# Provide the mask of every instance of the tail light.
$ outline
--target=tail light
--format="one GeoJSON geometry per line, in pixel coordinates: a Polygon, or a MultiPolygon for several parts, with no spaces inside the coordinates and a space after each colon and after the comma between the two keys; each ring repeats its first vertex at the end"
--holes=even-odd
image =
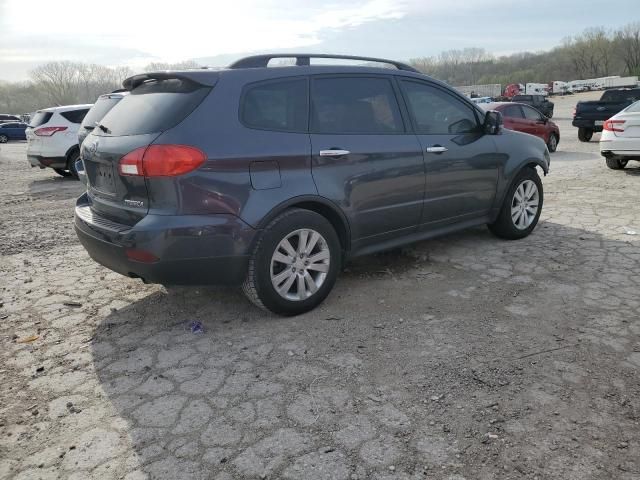
{"type": "Polygon", "coordinates": [[[150,252],[143,250],[130,248],[125,250],[126,256],[131,260],[143,263],[153,263],[158,262],[159,258],[150,252]]]}
{"type": "Polygon", "coordinates": [[[33,133],[38,136],[47,136],[49,137],[53,135],[58,132],[66,131],[68,127],[64,126],[58,126],[56,127],[44,127],[36,129],[33,133]]]}
{"type": "Polygon", "coordinates": [[[575,117],[577,112],[577,108],[575,106],[573,109],[572,116],[575,117]]]}
{"type": "Polygon", "coordinates": [[[603,125],[603,130],[607,131],[616,132],[624,132],[624,127],[622,126],[625,122],[625,120],[614,120],[610,119],[606,121],[605,121],[603,125]]]}
{"type": "Polygon", "coordinates": [[[200,150],[196,148],[184,145],[160,144],[136,149],[122,157],[119,163],[119,174],[125,176],[138,176],[153,177],[176,176],[182,175],[198,168],[204,163],[206,158],[204,153],[200,150]]]}

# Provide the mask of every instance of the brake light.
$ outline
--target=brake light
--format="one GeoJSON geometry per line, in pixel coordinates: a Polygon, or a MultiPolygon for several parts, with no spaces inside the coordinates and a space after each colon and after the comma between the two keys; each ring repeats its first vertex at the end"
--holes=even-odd
{"type": "Polygon", "coordinates": [[[51,136],[58,132],[65,131],[69,127],[63,126],[59,126],[55,127],[44,127],[34,130],[34,134],[38,136],[51,136]]]}
{"type": "Polygon", "coordinates": [[[194,170],[201,166],[205,161],[205,154],[200,150],[196,148],[184,145],[160,144],[136,149],[122,157],[119,163],[119,174],[125,176],[141,176],[150,177],[179,176],[194,170]]]}
{"type": "Polygon", "coordinates": [[[606,121],[605,121],[603,125],[603,130],[614,132],[624,132],[624,127],[622,126],[625,122],[625,120],[614,120],[610,119],[606,121]]]}
{"type": "Polygon", "coordinates": [[[126,256],[131,260],[143,263],[153,263],[158,262],[159,258],[150,252],[143,250],[130,248],[125,250],[126,256]]]}

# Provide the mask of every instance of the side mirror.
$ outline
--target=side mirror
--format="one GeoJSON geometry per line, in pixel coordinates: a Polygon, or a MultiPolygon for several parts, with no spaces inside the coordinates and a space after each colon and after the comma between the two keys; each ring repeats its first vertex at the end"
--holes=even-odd
{"type": "Polygon", "coordinates": [[[486,113],[484,122],[483,126],[486,134],[494,135],[499,133],[503,125],[503,119],[502,115],[499,111],[491,110],[486,113]]]}

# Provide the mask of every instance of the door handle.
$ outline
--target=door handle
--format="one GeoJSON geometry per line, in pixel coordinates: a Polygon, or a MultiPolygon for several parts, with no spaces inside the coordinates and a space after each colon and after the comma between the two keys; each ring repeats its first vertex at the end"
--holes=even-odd
{"type": "Polygon", "coordinates": [[[449,150],[445,147],[438,145],[434,145],[436,146],[427,147],[426,150],[427,153],[437,153],[437,154],[445,152],[449,150]]]}
{"type": "Polygon", "coordinates": [[[322,157],[337,157],[342,156],[349,155],[351,152],[347,150],[335,149],[329,149],[325,150],[320,150],[319,155],[322,157]]]}

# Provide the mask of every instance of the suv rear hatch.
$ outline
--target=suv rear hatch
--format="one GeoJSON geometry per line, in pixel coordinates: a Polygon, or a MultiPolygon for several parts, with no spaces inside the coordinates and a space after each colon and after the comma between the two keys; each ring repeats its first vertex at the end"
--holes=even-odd
{"type": "Polygon", "coordinates": [[[28,154],[36,155],[40,153],[40,138],[34,134],[34,130],[50,121],[54,113],[50,111],[37,111],[31,119],[25,132],[28,144],[28,154]]]}
{"type": "Polygon", "coordinates": [[[124,97],[124,93],[114,93],[102,95],[97,99],[95,103],[85,116],[81,124],[78,132],[79,144],[81,144],[89,133],[94,129],[97,123],[124,97]]]}
{"type": "Polygon", "coordinates": [[[132,175],[130,170],[120,170],[123,157],[125,162],[142,158],[149,147],[162,133],[183,121],[207,96],[213,85],[205,85],[194,80],[187,74],[160,73],[139,75],[125,80],[124,85],[131,90],[97,125],[82,144],[82,156],[88,181],[88,192],[93,213],[121,224],[132,226],[149,212],[149,198],[145,176],[140,172],[132,175]]]}

